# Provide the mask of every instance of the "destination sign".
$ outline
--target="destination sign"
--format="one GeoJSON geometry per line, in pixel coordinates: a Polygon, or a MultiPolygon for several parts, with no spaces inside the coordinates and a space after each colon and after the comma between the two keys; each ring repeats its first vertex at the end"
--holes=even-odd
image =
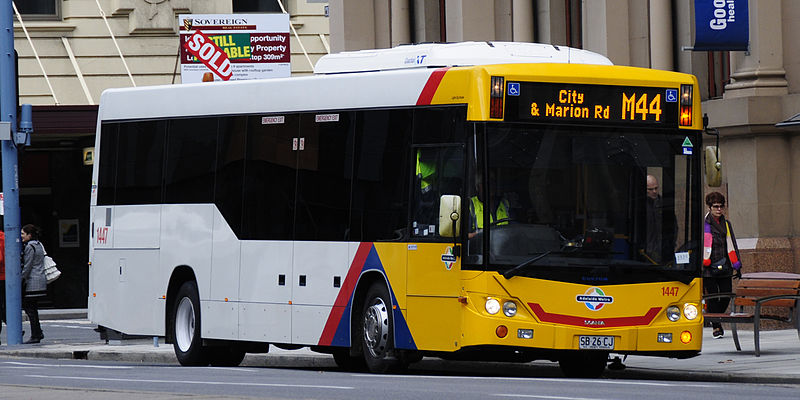
{"type": "Polygon", "coordinates": [[[543,122],[556,123],[633,125],[677,127],[679,118],[678,107],[679,101],[677,88],[633,87],[600,85],[563,84],[524,82],[508,82],[505,103],[505,121],[543,122]]]}

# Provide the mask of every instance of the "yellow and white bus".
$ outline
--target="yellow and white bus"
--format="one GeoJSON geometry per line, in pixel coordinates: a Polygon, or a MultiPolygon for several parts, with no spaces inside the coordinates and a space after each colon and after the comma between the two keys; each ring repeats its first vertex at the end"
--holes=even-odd
{"type": "Polygon", "coordinates": [[[699,354],[702,340],[701,289],[701,117],[696,78],[687,74],[612,65],[608,58],[583,50],[532,43],[469,43],[415,45],[328,55],[319,60],[313,77],[221,82],[106,90],[100,102],[91,201],[89,317],[96,324],[124,334],[166,337],[182,365],[238,365],[246,352],[267,352],[269,345],[331,353],[339,366],[385,372],[429,356],[458,359],[531,361],[537,359],[557,360],[567,376],[599,376],[613,354],[687,358],[699,354]]]}

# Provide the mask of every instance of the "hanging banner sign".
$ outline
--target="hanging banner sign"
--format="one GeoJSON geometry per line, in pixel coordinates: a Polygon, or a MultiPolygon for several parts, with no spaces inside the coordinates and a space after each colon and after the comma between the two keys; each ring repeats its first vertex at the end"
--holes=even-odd
{"type": "Polygon", "coordinates": [[[192,83],[215,80],[240,80],[285,77],[291,76],[289,36],[289,14],[274,13],[276,14],[186,14],[179,15],[181,48],[181,79],[183,83],[192,83]],[[216,62],[209,65],[210,59],[215,57],[216,52],[212,52],[210,47],[205,44],[211,42],[226,56],[230,69],[229,74],[220,74],[218,69],[223,67],[221,57],[216,57],[216,62]],[[201,41],[196,32],[200,32],[209,40],[201,41]],[[191,50],[200,44],[200,50],[191,50]],[[204,47],[207,52],[201,52],[204,47]]]}
{"type": "Polygon", "coordinates": [[[749,37],[749,27],[748,0],[695,0],[695,29],[696,33],[693,51],[748,51],[749,37]]]}

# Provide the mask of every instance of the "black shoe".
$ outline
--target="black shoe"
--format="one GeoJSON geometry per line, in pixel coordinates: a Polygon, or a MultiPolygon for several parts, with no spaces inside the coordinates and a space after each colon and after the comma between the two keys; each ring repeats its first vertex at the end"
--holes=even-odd
{"type": "Polygon", "coordinates": [[[40,343],[43,338],[43,336],[41,337],[32,337],[27,341],[26,341],[22,344],[36,344],[40,343]]]}

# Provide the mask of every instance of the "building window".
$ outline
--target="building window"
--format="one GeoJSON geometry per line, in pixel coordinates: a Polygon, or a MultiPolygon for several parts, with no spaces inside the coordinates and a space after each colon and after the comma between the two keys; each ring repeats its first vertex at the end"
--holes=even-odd
{"type": "Polygon", "coordinates": [[[708,99],[721,98],[725,90],[725,86],[730,82],[730,53],[727,51],[707,51],[708,63],[708,72],[709,76],[708,83],[708,99]]]}
{"type": "Polygon", "coordinates": [[[20,14],[25,17],[26,20],[31,19],[58,19],[60,16],[60,12],[61,0],[13,0],[20,14]]]}
{"type": "Polygon", "coordinates": [[[232,4],[234,13],[241,12],[282,12],[280,5],[278,0],[233,0],[232,4]]]}

